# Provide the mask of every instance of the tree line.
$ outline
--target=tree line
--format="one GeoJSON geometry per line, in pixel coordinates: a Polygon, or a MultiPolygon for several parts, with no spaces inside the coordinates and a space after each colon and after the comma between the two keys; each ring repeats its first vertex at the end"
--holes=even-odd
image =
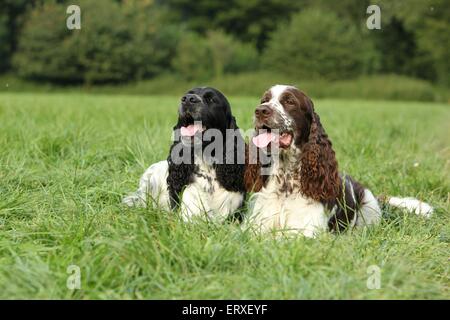
{"type": "Polygon", "coordinates": [[[300,78],[343,79],[363,75],[394,73],[423,79],[448,86],[450,82],[449,43],[450,2],[446,0],[380,0],[376,3],[381,7],[381,30],[368,30],[366,26],[366,9],[371,3],[365,0],[330,1],[326,0],[231,0],[227,1],[199,0],[82,0],[76,1],[28,0],[0,0],[0,72],[14,73],[23,78],[60,83],[84,83],[88,84],[120,82],[153,78],[167,73],[176,74],[185,79],[204,80],[228,74],[266,70],[300,78]],[[81,30],[68,30],[66,26],[66,9],[69,4],[78,4],[81,9],[81,30]]]}

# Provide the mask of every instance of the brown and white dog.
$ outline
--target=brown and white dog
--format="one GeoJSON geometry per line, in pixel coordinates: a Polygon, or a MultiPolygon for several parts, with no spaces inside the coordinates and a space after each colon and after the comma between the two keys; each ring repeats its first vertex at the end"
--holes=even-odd
{"type": "MultiPolygon", "coordinates": [[[[251,142],[270,156],[272,150],[277,150],[278,161],[274,161],[269,165],[270,175],[261,175],[262,164],[247,164],[245,176],[246,189],[256,192],[250,199],[248,219],[263,231],[278,229],[299,232],[308,237],[313,237],[325,230],[341,230],[349,227],[362,226],[378,223],[381,218],[381,211],[378,201],[369,189],[364,187],[350,177],[341,175],[338,170],[338,165],[331,142],[323,127],[310,98],[293,86],[275,85],[263,94],[260,105],[255,110],[255,128],[257,134],[251,142]]],[[[420,215],[429,216],[433,210],[429,205],[413,198],[400,198],[392,197],[386,199],[390,205],[403,208],[420,215]]]]}

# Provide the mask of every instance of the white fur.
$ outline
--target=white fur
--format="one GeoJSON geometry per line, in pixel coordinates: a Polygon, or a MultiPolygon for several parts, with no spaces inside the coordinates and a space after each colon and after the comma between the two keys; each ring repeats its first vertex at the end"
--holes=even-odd
{"type": "Polygon", "coordinates": [[[360,210],[356,216],[355,225],[356,227],[371,225],[379,223],[381,221],[382,213],[377,200],[369,189],[364,189],[364,196],[362,200],[362,206],[360,210]]]}
{"type": "Polygon", "coordinates": [[[182,196],[181,211],[183,219],[187,221],[191,219],[195,216],[201,216],[218,221],[223,221],[240,207],[244,200],[244,194],[237,192],[231,192],[224,189],[217,181],[215,172],[211,166],[205,163],[201,163],[195,176],[193,183],[189,184],[185,189],[182,196]]]}
{"type": "Polygon", "coordinates": [[[388,200],[389,205],[400,208],[404,209],[409,212],[429,218],[433,212],[433,208],[427,203],[421,201],[417,199],[410,197],[403,198],[397,197],[390,197],[388,200]]]}
{"type": "Polygon", "coordinates": [[[124,198],[122,202],[129,206],[147,207],[148,206],[158,207],[165,210],[170,210],[170,199],[166,181],[168,174],[168,162],[164,160],[151,165],[144,173],[140,179],[138,190],[135,193],[124,198]]]}
{"type": "MultiPolygon", "coordinates": [[[[216,179],[215,172],[211,166],[203,163],[200,163],[198,173],[195,177],[193,182],[186,187],[181,197],[181,211],[183,219],[187,221],[196,216],[201,216],[221,221],[225,220],[228,216],[237,210],[242,205],[244,198],[244,194],[237,192],[230,192],[221,187],[216,179]]],[[[157,207],[169,211],[170,209],[170,198],[167,185],[168,165],[168,161],[161,161],[150,166],[141,177],[138,190],[133,194],[128,196],[123,199],[123,203],[129,206],[147,207],[148,206],[157,207]]]]}
{"type": "MultiPolygon", "coordinates": [[[[328,221],[334,215],[335,210],[328,212],[321,203],[310,198],[305,197],[299,192],[280,196],[277,192],[280,187],[272,178],[263,189],[251,197],[249,208],[250,214],[248,222],[254,224],[262,232],[267,232],[275,230],[284,230],[290,232],[297,232],[303,234],[304,236],[313,238],[322,232],[328,230],[328,221]]],[[[365,189],[365,194],[363,200],[363,205],[357,213],[352,221],[351,226],[359,227],[377,224],[381,219],[381,210],[376,199],[369,189],[365,189]]]]}
{"type": "Polygon", "coordinates": [[[249,222],[256,225],[259,231],[266,232],[273,230],[283,230],[289,232],[296,232],[301,233],[307,237],[314,237],[319,233],[326,230],[328,219],[324,207],[321,203],[305,197],[298,193],[285,196],[279,196],[276,192],[280,186],[273,182],[269,182],[267,186],[262,189],[261,192],[254,194],[250,200],[250,213],[249,222]]]}

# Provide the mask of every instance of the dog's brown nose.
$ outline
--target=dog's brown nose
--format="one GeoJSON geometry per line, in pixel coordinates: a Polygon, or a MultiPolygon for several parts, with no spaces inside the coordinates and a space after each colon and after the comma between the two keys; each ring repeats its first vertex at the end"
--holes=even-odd
{"type": "Polygon", "coordinates": [[[257,118],[267,118],[271,116],[273,112],[272,108],[266,105],[259,105],[255,110],[255,114],[257,118]]]}

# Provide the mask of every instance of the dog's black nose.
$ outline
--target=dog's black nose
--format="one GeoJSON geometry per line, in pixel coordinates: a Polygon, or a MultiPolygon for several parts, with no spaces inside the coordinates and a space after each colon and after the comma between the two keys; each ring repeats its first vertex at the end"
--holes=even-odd
{"type": "Polygon", "coordinates": [[[259,105],[255,110],[255,114],[257,118],[267,118],[272,115],[273,111],[269,106],[265,105],[259,105]]]}
{"type": "Polygon", "coordinates": [[[182,104],[188,105],[192,105],[197,103],[201,101],[200,100],[198,96],[194,94],[185,94],[187,95],[183,96],[181,100],[182,104]]]}

